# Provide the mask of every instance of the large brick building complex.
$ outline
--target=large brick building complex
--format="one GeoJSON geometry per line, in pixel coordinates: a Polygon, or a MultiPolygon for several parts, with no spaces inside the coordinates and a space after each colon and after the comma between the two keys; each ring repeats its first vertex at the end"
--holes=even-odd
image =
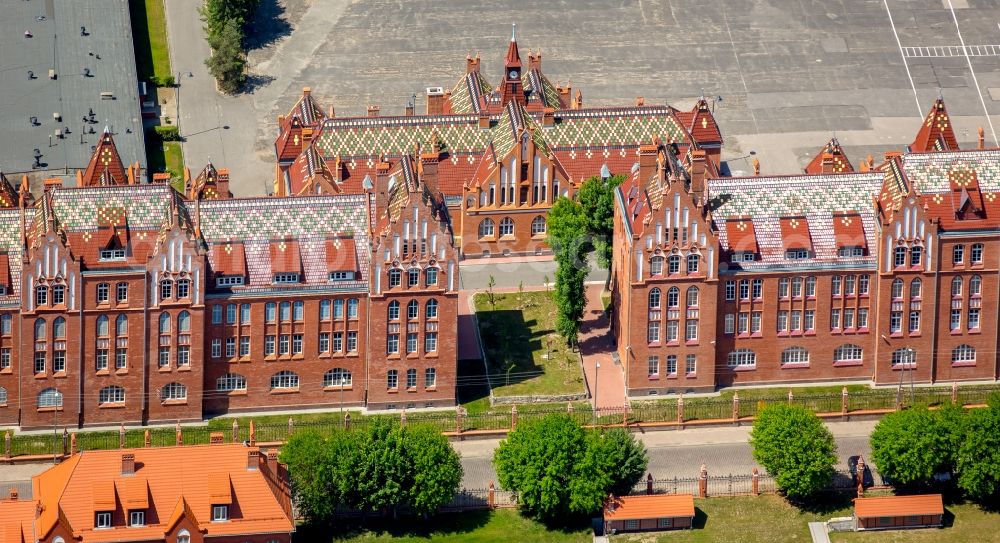
{"type": "Polygon", "coordinates": [[[34,203],[25,182],[19,191],[0,178],[0,383],[0,423],[29,427],[199,420],[206,414],[258,409],[348,405],[396,408],[454,405],[457,263],[448,214],[437,186],[432,157],[422,156],[388,173],[385,201],[377,200],[374,191],[289,198],[230,198],[227,171],[208,166],[196,176],[186,175],[184,195],[163,183],[138,183],[135,169],[121,164],[110,131],[105,133],[88,168],[78,176],[75,188],[51,179],[34,203]]]}
{"type": "Polygon", "coordinates": [[[938,99],[906,153],[888,153],[880,166],[869,157],[856,173],[835,139],[825,146],[806,169],[806,175],[736,178],[716,176],[697,150],[682,154],[661,143],[642,147],[634,174],[617,190],[615,217],[613,329],[630,396],[648,396],[743,384],[870,380],[876,383],[997,380],[997,307],[1000,201],[1000,154],[994,150],[959,150],[943,101],[938,99]]]}

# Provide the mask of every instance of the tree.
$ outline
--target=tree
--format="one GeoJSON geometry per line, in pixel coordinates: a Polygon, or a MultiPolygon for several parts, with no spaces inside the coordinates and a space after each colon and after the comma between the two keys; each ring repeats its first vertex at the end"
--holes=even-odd
{"type": "Polygon", "coordinates": [[[825,488],[832,479],[836,460],[833,436],[816,415],[803,407],[785,404],[772,404],[759,411],[751,432],[750,440],[753,456],[775,479],[778,488],[790,497],[799,499],[808,497],[825,488]]]}
{"type": "Polygon", "coordinates": [[[960,434],[961,420],[949,411],[948,418],[940,411],[933,412],[924,407],[916,407],[888,414],[879,421],[870,438],[873,459],[881,474],[898,485],[909,485],[930,481],[936,473],[951,472],[954,468],[957,447],[961,439],[956,440],[954,436],[960,434]]]}
{"type": "Polygon", "coordinates": [[[394,513],[397,506],[406,502],[407,493],[413,482],[413,471],[412,462],[407,453],[403,428],[384,419],[380,419],[373,422],[367,431],[362,434],[358,445],[360,452],[358,459],[356,487],[358,496],[356,507],[366,512],[376,512],[392,509],[394,513]]]}
{"type": "Polygon", "coordinates": [[[239,23],[230,18],[224,25],[214,43],[212,55],[205,62],[210,72],[217,82],[221,90],[228,93],[236,92],[242,87],[246,80],[244,55],[242,48],[242,34],[239,23]]]}
{"type": "Polygon", "coordinates": [[[554,251],[557,264],[555,283],[555,298],[557,309],[556,330],[570,344],[576,341],[585,304],[584,282],[589,270],[585,260],[584,250],[586,243],[587,219],[580,204],[565,197],[559,197],[548,214],[548,242],[554,251]]]}
{"type": "Polygon", "coordinates": [[[614,197],[615,189],[625,180],[625,176],[613,176],[606,179],[596,176],[585,180],[577,194],[587,220],[587,230],[593,237],[599,267],[606,269],[610,268],[612,253],[612,242],[614,231],[614,197]]]}
{"type": "Polygon", "coordinates": [[[989,408],[972,410],[967,416],[965,427],[965,438],[958,451],[957,459],[958,485],[971,498],[985,502],[995,503],[1000,494],[1000,394],[994,393],[989,398],[989,408]]]}
{"type": "Polygon", "coordinates": [[[567,515],[590,514],[599,510],[610,491],[625,493],[641,478],[648,461],[644,446],[625,430],[614,430],[601,434],[587,431],[566,414],[551,414],[539,420],[520,424],[500,445],[494,454],[494,462],[501,485],[517,494],[520,507],[527,513],[549,521],[567,515]]]}
{"type": "Polygon", "coordinates": [[[290,476],[290,481],[295,503],[299,511],[310,521],[322,521],[330,516],[338,502],[336,487],[333,477],[334,473],[330,468],[329,449],[321,436],[313,432],[299,432],[292,435],[280,451],[279,460],[286,465],[290,476]]]}
{"type": "Polygon", "coordinates": [[[427,516],[453,499],[459,487],[463,472],[459,456],[444,436],[432,427],[424,426],[416,426],[407,429],[405,443],[407,457],[411,459],[413,471],[413,484],[407,494],[407,502],[415,513],[427,516]]]}

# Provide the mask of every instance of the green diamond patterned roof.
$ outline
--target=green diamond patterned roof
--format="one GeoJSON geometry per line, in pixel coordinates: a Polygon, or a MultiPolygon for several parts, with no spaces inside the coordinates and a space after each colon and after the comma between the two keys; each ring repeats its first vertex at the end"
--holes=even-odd
{"type": "Polygon", "coordinates": [[[545,138],[545,132],[522,107],[514,102],[509,102],[500,118],[491,130],[495,153],[499,157],[505,157],[517,143],[518,137],[522,129],[528,129],[532,131],[532,138],[535,145],[545,155],[551,158],[551,150],[545,138]]]}
{"type": "Polygon", "coordinates": [[[1000,192],[1000,151],[993,150],[987,151],[971,150],[969,151],[933,153],[922,153],[906,154],[902,156],[903,170],[906,177],[921,194],[948,193],[952,190],[949,178],[949,172],[975,170],[981,192],[1000,192]]]}
{"type": "MultiPolygon", "coordinates": [[[[169,217],[171,197],[179,200],[179,196],[170,186],[146,184],[144,185],[110,186],[57,189],[52,192],[51,206],[60,227],[67,232],[77,232],[92,231],[98,228],[102,211],[110,209],[124,209],[129,227],[136,230],[159,230],[169,217]]],[[[44,205],[37,205],[35,211],[35,231],[44,230],[44,205]]]]}
{"type": "Polygon", "coordinates": [[[450,99],[452,112],[458,114],[479,112],[478,99],[478,95],[489,95],[492,91],[492,87],[478,71],[474,71],[466,74],[462,79],[460,79],[452,90],[450,99]]]}
{"type": "Polygon", "coordinates": [[[4,296],[0,296],[0,307],[9,306],[17,306],[20,302],[19,298],[21,274],[21,262],[23,250],[20,238],[21,231],[20,226],[20,210],[15,208],[0,209],[0,252],[8,254],[7,262],[11,284],[4,296]]]}
{"type": "Polygon", "coordinates": [[[540,95],[546,107],[559,108],[561,104],[560,100],[559,93],[553,84],[538,69],[531,69],[522,76],[522,83],[525,90],[530,91],[535,90],[536,86],[541,88],[542,91],[540,95]]]}

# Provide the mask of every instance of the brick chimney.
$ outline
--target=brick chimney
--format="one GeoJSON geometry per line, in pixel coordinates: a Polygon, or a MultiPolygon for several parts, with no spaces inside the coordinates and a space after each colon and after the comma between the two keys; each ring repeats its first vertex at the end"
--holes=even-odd
{"type": "Polygon", "coordinates": [[[62,188],[63,184],[62,179],[58,178],[49,178],[44,180],[44,192],[54,188],[62,188]]]}
{"type": "Polygon", "coordinates": [[[550,107],[545,107],[543,110],[543,115],[542,124],[543,128],[550,128],[554,126],[554,115],[555,109],[550,107]]]}
{"type": "Polygon", "coordinates": [[[582,91],[578,89],[571,105],[571,109],[583,109],[583,98],[582,91]]]}
{"type": "Polygon", "coordinates": [[[834,156],[830,153],[824,152],[821,158],[821,173],[833,173],[835,168],[834,156]]]}
{"type": "Polygon", "coordinates": [[[433,149],[419,155],[420,165],[420,174],[419,181],[423,184],[428,184],[432,187],[436,187],[438,180],[438,174],[439,154],[437,150],[433,149]]]}
{"type": "Polygon", "coordinates": [[[378,105],[369,105],[367,108],[367,115],[370,117],[378,117],[380,113],[380,106],[378,105]]]}
{"type": "Polygon", "coordinates": [[[490,118],[488,113],[484,111],[479,114],[478,125],[479,129],[490,129],[490,118]]]}
{"type": "Polygon", "coordinates": [[[274,449],[269,449],[266,453],[267,464],[270,472],[273,474],[277,474],[278,470],[278,451],[274,449]]]}
{"type": "Polygon", "coordinates": [[[466,64],[466,73],[478,72],[480,69],[480,55],[478,51],[474,59],[471,55],[467,55],[466,64]]]}
{"type": "Polygon", "coordinates": [[[705,188],[706,168],[706,151],[699,149],[692,151],[691,156],[690,175],[691,179],[690,190],[692,196],[696,203],[701,204],[705,188]]]}
{"type": "Polygon", "coordinates": [[[376,199],[376,209],[380,210],[384,209],[387,202],[388,194],[388,185],[390,166],[388,162],[383,159],[376,165],[375,197],[376,199]]]}
{"type": "Polygon", "coordinates": [[[444,90],[440,87],[427,87],[427,115],[444,115],[444,90]]]}
{"type": "Polygon", "coordinates": [[[259,469],[260,454],[259,450],[252,448],[248,450],[247,463],[246,467],[248,471],[255,471],[259,469]]]}
{"type": "Polygon", "coordinates": [[[405,116],[409,117],[414,116],[414,111],[415,107],[413,103],[409,102],[405,105],[404,110],[404,116],[405,116]]]}
{"type": "Polygon", "coordinates": [[[221,168],[217,170],[217,179],[216,181],[219,195],[223,198],[231,198],[231,193],[229,187],[229,172],[228,168],[221,168]]]}
{"type": "Polygon", "coordinates": [[[644,97],[640,96],[637,96],[635,100],[635,106],[638,107],[643,107],[644,105],[644,97]]]}
{"type": "Polygon", "coordinates": [[[135,471],[135,459],[134,454],[130,453],[124,453],[121,457],[121,476],[129,476],[134,475],[135,471]]]}
{"type": "Polygon", "coordinates": [[[644,144],[640,146],[639,153],[639,183],[643,184],[656,173],[658,152],[658,145],[654,143],[650,144],[644,144]]]}
{"type": "Polygon", "coordinates": [[[541,71],[541,63],[542,57],[541,52],[533,53],[529,50],[528,60],[529,58],[528,69],[531,70],[533,69],[541,71]]]}

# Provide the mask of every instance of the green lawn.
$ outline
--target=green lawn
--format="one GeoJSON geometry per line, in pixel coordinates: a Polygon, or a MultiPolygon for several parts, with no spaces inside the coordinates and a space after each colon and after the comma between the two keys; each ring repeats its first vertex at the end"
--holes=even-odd
{"type": "Polygon", "coordinates": [[[486,293],[475,294],[475,303],[482,338],[487,356],[494,396],[545,395],[583,393],[584,387],[578,354],[572,351],[555,331],[556,309],[552,294],[547,291],[503,294],[497,294],[495,308],[490,304],[486,293]]]}
{"type": "Polygon", "coordinates": [[[168,47],[165,16],[163,0],[129,0],[138,79],[149,81],[154,77],[165,78],[172,75],[168,47]]]}
{"type": "Polygon", "coordinates": [[[370,523],[363,529],[353,526],[338,525],[332,530],[317,531],[302,526],[294,537],[295,543],[372,543],[383,542],[406,543],[503,543],[515,541],[519,543],[584,543],[592,541],[592,533],[588,526],[575,531],[550,530],[537,522],[522,517],[514,510],[505,509],[493,511],[474,511],[440,515],[428,521],[417,520],[385,521],[370,523]]]}
{"type": "Polygon", "coordinates": [[[184,166],[182,150],[180,142],[161,142],[156,135],[151,133],[146,135],[146,153],[150,171],[155,173],[160,172],[169,172],[174,180],[181,180],[184,166]]]}

